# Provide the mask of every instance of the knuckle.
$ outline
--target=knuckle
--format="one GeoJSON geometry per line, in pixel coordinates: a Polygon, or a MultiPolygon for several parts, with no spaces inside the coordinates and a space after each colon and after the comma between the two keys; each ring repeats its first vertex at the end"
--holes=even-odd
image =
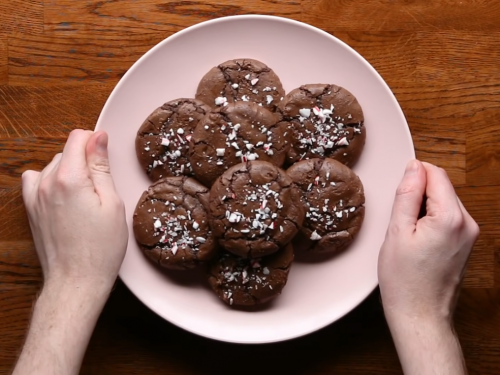
{"type": "Polygon", "coordinates": [[[57,188],[63,191],[68,190],[78,185],[78,181],[76,181],[76,177],[71,173],[65,170],[59,170],[55,175],[55,184],[57,188]]]}
{"type": "Polygon", "coordinates": [[[459,232],[463,230],[465,226],[465,220],[462,214],[450,211],[446,211],[441,213],[440,217],[442,225],[449,229],[449,231],[454,232],[459,232]]]}
{"type": "Polygon", "coordinates": [[[43,179],[40,183],[38,189],[38,194],[40,198],[44,200],[49,199],[53,194],[53,187],[49,179],[43,179]]]}
{"type": "Polygon", "coordinates": [[[472,219],[471,229],[470,227],[471,235],[475,238],[473,239],[477,239],[479,236],[480,232],[480,228],[478,224],[473,220],[472,219]]]}
{"type": "Polygon", "coordinates": [[[402,232],[402,228],[400,224],[396,222],[391,222],[388,228],[387,235],[387,237],[398,237],[402,232]]]}

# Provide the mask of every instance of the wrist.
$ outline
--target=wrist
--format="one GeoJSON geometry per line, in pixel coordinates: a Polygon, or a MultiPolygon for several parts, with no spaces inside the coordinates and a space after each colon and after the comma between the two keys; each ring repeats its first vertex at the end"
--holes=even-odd
{"type": "Polygon", "coordinates": [[[410,315],[406,315],[386,314],[386,318],[387,322],[395,341],[397,341],[399,337],[409,340],[416,336],[421,337],[427,337],[431,339],[435,336],[455,336],[452,321],[444,317],[433,315],[426,316],[410,315]]]}
{"type": "Polygon", "coordinates": [[[403,372],[408,375],[434,373],[460,375],[467,373],[458,339],[455,333],[451,322],[446,319],[434,317],[407,316],[387,320],[394,342],[397,351],[403,368],[403,372]]]}
{"type": "Polygon", "coordinates": [[[14,374],[42,374],[47,373],[77,375],[86,349],[96,323],[112,287],[105,284],[98,285],[95,280],[67,278],[63,279],[51,277],[46,279],[40,295],[36,303],[27,339],[14,374]]]}
{"type": "Polygon", "coordinates": [[[42,290],[41,291],[41,295],[51,295],[69,298],[73,297],[79,299],[106,300],[113,286],[115,281],[108,278],[73,277],[71,277],[64,275],[52,275],[45,278],[42,290]]]}

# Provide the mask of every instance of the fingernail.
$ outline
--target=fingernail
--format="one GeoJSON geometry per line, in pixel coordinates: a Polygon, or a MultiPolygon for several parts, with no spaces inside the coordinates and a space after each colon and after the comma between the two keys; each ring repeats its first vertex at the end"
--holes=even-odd
{"type": "Polygon", "coordinates": [[[406,167],[405,174],[412,174],[417,172],[418,170],[418,164],[416,160],[412,160],[410,161],[409,161],[406,167]]]}
{"type": "Polygon", "coordinates": [[[108,137],[106,133],[101,133],[103,134],[99,135],[96,141],[96,146],[97,152],[101,154],[105,154],[107,153],[108,137]]]}

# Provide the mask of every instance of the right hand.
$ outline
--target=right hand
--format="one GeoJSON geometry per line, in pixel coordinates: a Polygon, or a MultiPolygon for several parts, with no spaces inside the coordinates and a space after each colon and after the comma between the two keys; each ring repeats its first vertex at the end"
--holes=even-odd
{"type": "Polygon", "coordinates": [[[379,256],[378,273],[383,306],[388,322],[409,317],[429,322],[444,321],[451,324],[452,317],[461,282],[471,250],[479,234],[479,227],[468,213],[455,193],[454,189],[444,170],[430,164],[412,160],[408,164],[402,181],[397,190],[392,215],[386,237],[379,256]],[[426,216],[418,218],[424,195],[427,197],[426,206],[426,216]]]}

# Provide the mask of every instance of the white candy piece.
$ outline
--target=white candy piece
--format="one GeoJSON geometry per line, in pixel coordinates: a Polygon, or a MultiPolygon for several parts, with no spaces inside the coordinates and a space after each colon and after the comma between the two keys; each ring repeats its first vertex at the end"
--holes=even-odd
{"type": "Polygon", "coordinates": [[[349,143],[347,139],[345,138],[347,137],[344,137],[338,141],[337,144],[337,145],[341,146],[345,146],[349,145],[349,143]]]}
{"type": "Polygon", "coordinates": [[[233,89],[236,89],[240,86],[236,83],[234,83],[231,85],[233,89]]]}
{"type": "Polygon", "coordinates": [[[266,100],[268,105],[273,101],[273,97],[270,95],[266,95],[266,100]]]}
{"type": "Polygon", "coordinates": [[[173,247],[171,249],[171,253],[172,251],[173,255],[176,255],[178,248],[177,243],[174,243],[173,247]]]}
{"type": "Polygon", "coordinates": [[[164,146],[169,146],[170,141],[169,140],[168,138],[162,138],[161,144],[164,146]]]}
{"type": "Polygon", "coordinates": [[[307,108],[302,108],[304,109],[300,109],[299,112],[300,115],[305,118],[309,118],[310,116],[311,110],[307,108]]]}
{"type": "Polygon", "coordinates": [[[182,128],[178,128],[177,131],[178,134],[184,134],[184,130],[182,128]]]}
{"type": "Polygon", "coordinates": [[[323,237],[321,236],[315,231],[311,234],[310,238],[311,240],[316,241],[321,239],[323,237]]]}
{"type": "Polygon", "coordinates": [[[217,97],[215,100],[215,104],[218,105],[222,105],[227,102],[227,98],[223,97],[217,97]]]}
{"type": "Polygon", "coordinates": [[[260,80],[257,78],[251,80],[251,85],[253,86],[260,80]]]}
{"type": "Polygon", "coordinates": [[[223,156],[224,156],[225,152],[225,148],[217,148],[216,151],[216,155],[220,157],[223,156]]]}
{"type": "Polygon", "coordinates": [[[202,244],[206,242],[206,239],[202,237],[196,237],[196,239],[199,243],[203,243],[202,244]]]}
{"type": "Polygon", "coordinates": [[[159,228],[162,226],[160,219],[157,219],[154,223],[154,228],[158,229],[159,228]]]}

